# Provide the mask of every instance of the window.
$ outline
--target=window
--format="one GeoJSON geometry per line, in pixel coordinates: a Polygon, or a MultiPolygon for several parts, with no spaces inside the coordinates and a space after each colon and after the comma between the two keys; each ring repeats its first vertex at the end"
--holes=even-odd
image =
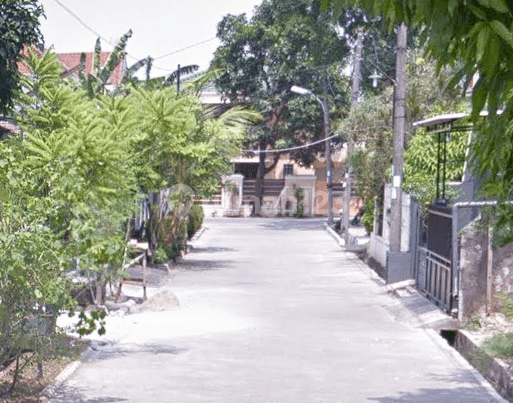
{"type": "Polygon", "coordinates": [[[293,165],[291,164],[284,164],[283,171],[283,175],[284,177],[288,175],[293,175],[293,165]]]}

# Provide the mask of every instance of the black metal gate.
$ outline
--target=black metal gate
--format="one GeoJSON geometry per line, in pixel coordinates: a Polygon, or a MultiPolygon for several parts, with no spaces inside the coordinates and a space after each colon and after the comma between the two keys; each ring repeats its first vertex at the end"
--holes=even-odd
{"type": "Polygon", "coordinates": [[[419,241],[415,251],[415,261],[416,265],[415,276],[417,287],[425,292],[427,296],[447,311],[450,312],[453,307],[453,286],[452,259],[452,209],[444,206],[432,205],[428,207],[427,224],[427,232],[425,237],[420,219],[417,228],[417,238],[419,241]]]}

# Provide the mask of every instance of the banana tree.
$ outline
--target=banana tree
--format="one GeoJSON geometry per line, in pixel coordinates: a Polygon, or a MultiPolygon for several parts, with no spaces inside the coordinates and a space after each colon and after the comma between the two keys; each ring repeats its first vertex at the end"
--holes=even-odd
{"type": "MultiPolygon", "coordinates": [[[[128,40],[132,35],[132,30],[130,30],[122,36],[110,54],[104,66],[101,66],[100,60],[101,52],[101,42],[100,38],[97,39],[93,55],[93,65],[92,72],[88,74],[85,74],[83,68],[80,73],[79,78],[82,86],[88,93],[89,97],[93,98],[96,95],[104,93],[109,78],[118,65],[122,62],[126,54],[126,45],[128,40]]],[[[85,54],[81,54],[81,63],[85,61],[85,54]]]]}

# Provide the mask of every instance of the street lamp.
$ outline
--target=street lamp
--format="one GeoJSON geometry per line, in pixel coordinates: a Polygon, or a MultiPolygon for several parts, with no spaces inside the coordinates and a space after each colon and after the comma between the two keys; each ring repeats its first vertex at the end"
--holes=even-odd
{"type": "Polygon", "coordinates": [[[328,225],[333,225],[333,198],[332,183],[333,185],[332,176],[331,151],[329,142],[330,130],[330,126],[328,109],[326,103],[323,101],[312,92],[309,90],[295,85],[291,87],[291,91],[297,94],[302,95],[309,95],[313,97],[322,107],[323,115],[325,138],[326,170],[326,179],[328,194],[328,225]]]}
{"type": "Polygon", "coordinates": [[[379,74],[377,73],[376,69],[375,69],[373,74],[368,77],[371,79],[372,79],[372,86],[373,88],[377,88],[378,84],[378,81],[382,78],[384,78],[379,74]]]}

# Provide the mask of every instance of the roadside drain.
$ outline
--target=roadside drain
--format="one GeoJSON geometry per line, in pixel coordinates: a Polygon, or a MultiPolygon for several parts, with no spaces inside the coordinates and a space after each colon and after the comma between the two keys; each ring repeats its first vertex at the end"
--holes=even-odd
{"type": "Polygon", "coordinates": [[[441,330],[440,333],[441,336],[448,342],[451,347],[455,347],[456,340],[458,331],[456,330],[441,330]]]}
{"type": "Polygon", "coordinates": [[[445,329],[440,331],[440,334],[448,343],[452,347],[462,356],[478,371],[486,378],[499,394],[508,399],[513,399],[513,377],[510,371],[510,366],[499,359],[495,358],[490,355],[475,342],[470,334],[463,330],[445,329]]]}

